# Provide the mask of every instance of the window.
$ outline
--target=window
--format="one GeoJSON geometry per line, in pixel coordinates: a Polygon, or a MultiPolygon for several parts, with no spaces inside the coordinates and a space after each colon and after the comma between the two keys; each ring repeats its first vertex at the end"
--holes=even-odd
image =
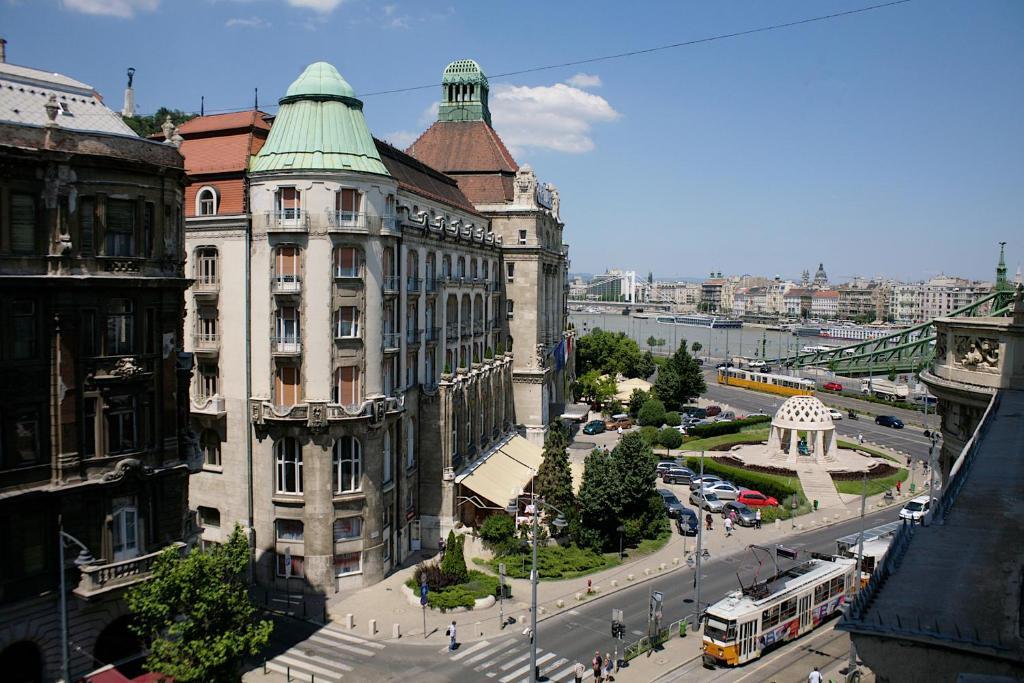
{"type": "Polygon", "coordinates": [[[383,390],[386,396],[390,396],[394,394],[397,388],[396,383],[399,376],[398,365],[398,355],[391,355],[383,360],[383,390]]]}
{"type": "Polygon", "coordinates": [[[155,224],[155,205],[151,202],[144,203],[143,228],[143,256],[148,257],[152,257],[153,253],[155,224]]]}
{"type": "Polygon", "coordinates": [[[482,277],[485,281],[489,279],[490,269],[490,263],[488,260],[484,260],[482,264],[482,277]]]}
{"type": "Polygon", "coordinates": [[[304,577],[304,557],[300,555],[295,555],[283,553],[276,553],[276,567],[277,575],[281,577],[291,577],[300,578],[304,577]],[[290,564],[287,562],[290,557],[290,564]]]}
{"type": "Polygon", "coordinates": [[[506,265],[506,280],[510,283],[514,281],[515,264],[509,261],[506,265]]]}
{"type": "Polygon", "coordinates": [[[335,198],[335,208],[339,225],[356,225],[359,223],[361,204],[361,196],[357,190],[345,188],[336,193],[335,198]]]}
{"type": "Polygon", "coordinates": [[[414,467],[416,463],[415,456],[414,424],[412,419],[406,418],[405,423],[406,445],[406,468],[410,469],[414,467]]]}
{"type": "Polygon", "coordinates": [[[388,427],[385,431],[383,437],[383,473],[382,482],[386,485],[392,482],[392,462],[393,458],[392,447],[392,428],[388,427]]]}
{"type": "Polygon", "coordinates": [[[470,274],[473,280],[478,279],[478,263],[475,258],[470,260],[470,274]]]}
{"type": "Polygon", "coordinates": [[[10,448],[2,448],[2,452],[6,454],[4,466],[13,468],[34,465],[38,462],[41,456],[41,448],[40,439],[41,433],[39,415],[35,410],[18,413],[14,415],[5,430],[9,435],[7,444],[1,444],[10,448]]]}
{"type": "Polygon", "coordinates": [[[300,253],[298,247],[289,245],[283,245],[277,247],[275,254],[275,266],[274,277],[278,286],[290,284],[294,285],[300,283],[300,253]]]}
{"type": "Polygon", "coordinates": [[[143,337],[143,353],[148,354],[156,353],[159,343],[158,339],[160,332],[157,313],[157,309],[150,307],[145,310],[143,337]]]}
{"type": "Polygon", "coordinates": [[[780,605],[775,605],[775,606],[763,611],[762,614],[762,620],[761,629],[766,630],[776,626],[780,621],[780,605]]]}
{"type": "Polygon", "coordinates": [[[105,354],[110,356],[131,354],[133,346],[133,306],[132,301],[125,299],[110,299],[108,307],[105,354]]]}
{"type": "Polygon", "coordinates": [[[461,278],[465,278],[466,274],[466,263],[464,257],[458,257],[457,264],[457,277],[461,278]]]}
{"type": "Polygon", "coordinates": [[[204,458],[204,462],[206,466],[221,467],[221,441],[217,432],[211,429],[207,429],[202,432],[200,439],[200,445],[204,458]]]}
{"type": "Polygon", "coordinates": [[[210,187],[204,187],[197,192],[196,207],[196,214],[199,216],[212,216],[217,214],[217,195],[215,190],[210,187]]]}
{"type": "Polygon", "coordinates": [[[359,328],[359,309],[354,306],[342,306],[337,309],[336,314],[336,327],[335,334],[336,338],[354,338],[359,337],[360,333],[359,328]]]}
{"type": "Polygon", "coordinates": [[[110,396],[106,403],[108,454],[116,454],[138,450],[138,431],[136,421],[136,400],[134,396],[110,396]]]}
{"type": "Polygon", "coordinates": [[[796,614],[797,604],[797,600],[795,597],[783,601],[780,606],[780,621],[786,621],[793,618],[796,614]]]}
{"type": "Polygon", "coordinates": [[[405,504],[405,510],[407,513],[414,512],[415,508],[415,503],[414,492],[411,487],[407,487],[405,490],[404,500],[405,504]]]}
{"type": "Polygon", "coordinates": [[[218,331],[218,313],[216,308],[210,307],[202,307],[197,310],[196,327],[196,346],[200,348],[206,348],[217,344],[219,340],[218,331]]]}
{"type": "Polygon", "coordinates": [[[844,592],[845,586],[845,577],[840,576],[830,580],[830,592],[832,597],[840,595],[844,592]]]}
{"type": "Polygon", "coordinates": [[[218,366],[214,363],[200,363],[198,366],[198,380],[196,383],[196,398],[201,401],[211,398],[219,393],[219,387],[218,366]]]}
{"type": "Polygon", "coordinates": [[[79,199],[78,206],[79,230],[79,252],[83,255],[91,255],[94,249],[95,217],[95,199],[91,197],[79,199]]]}
{"type": "Polygon", "coordinates": [[[283,366],[278,368],[275,374],[275,405],[279,407],[288,407],[301,403],[302,397],[299,368],[292,366],[283,366]]]}
{"type": "Polygon", "coordinates": [[[357,574],[361,572],[361,552],[350,553],[336,554],[334,557],[334,563],[335,575],[340,577],[346,575],[357,574]]]}
{"type": "Polygon", "coordinates": [[[276,464],[276,493],[291,494],[301,494],[303,490],[302,469],[302,454],[301,447],[295,439],[290,437],[285,437],[277,442],[274,447],[276,464]]]}
{"type": "Polygon", "coordinates": [[[518,245],[526,245],[527,241],[527,230],[518,230],[518,245]]]}
{"type": "Polygon", "coordinates": [[[287,519],[277,519],[275,522],[276,536],[277,540],[297,542],[302,542],[304,535],[304,524],[301,520],[287,519]]]}
{"type": "Polygon", "coordinates": [[[283,187],[278,189],[275,195],[275,209],[279,220],[295,220],[301,218],[301,192],[297,189],[293,187],[283,187]]]}
{"type": "Polygon", "coordinates": [[[336,369],[335,374],[335,380],[333,390],[333,402],[344,406],[355,407],[361,403],[360,380],[359,368],[356,366],[344,366],[336,369]]]}
{"type": "Polygon", "coordinates": [[[22,300],[12,302],[12,333],[13,338],[12,355],[13,359],[30,359],[35,357],[37,353],[37,331],[35,302],[22,300]]]}
{"type": "Polygon", "coordinates": [[[299,342],[300,338],[300,323],[299,308],[292,306],[282,306],[277,310],[276,317],[276,336],[278,343],[294,344],[299,342]]]}
{"type": "Polygon", "coordinates": [[[217,286],[219,281],[218,270],[218,250],[214,247],[199,247],[195,252],[196,256],[194,274],[196,281],[195,286],[200,289],[206,289],[217,286]]]}
{"type": "Polygon", "coordinates": [[[134,255],[135,209],[135,203],[129,200],[120,200],[111,199],[107,200],[106,219],[105,254],[108,256],[129,257],[134,255]]]}
{"type": "Polygon", "coordinates": [[[35,232],[36,212],[35,199],[31,194],[13,193],[10,198],[11,244],[11,251],[16,254],[31,254],[35,252],[35,232]]]}
{"type": "Polygon", "coordinates": [[[362,459],[361,454],[361,444],[355,437],[343,436],[335,442],[333,450],[334,480],[334,493],[340,494],[361,490],[362,459]]]}
{"type": "Polygon", "coordinates": [[[219,528],[220,526],[220,513],[218,509],[210,507],[198,506],[197,510],[198,512],[200,525],[204,527],[219,528]]]}
{"type": "Polygon", "coordinates": [[[829,591],[830,585],[827,581],[815,587],[814,592],[814,604],[816,605],[827,601],[830,596],[829,591]]]}
{"type": "Polygon", "coordinates": [[[417,353],[414,351],[406,354],[406,387],[410,388],[414,386],[418,383],[418,357],[417,353]]]}
{"type": "Polygon", "coordinates": [[[514,301],[508,299],[506,303],[507,305],[507,319],[513,319],[514,315],[514,301]]]}
{"type": "Polygon", "coordinates": [[[85,397],[83,400],[82,444],[81,449],[83,456],[88,457],[96,455],[96,426],[97,406],[98,398],[94,397],[85,397]]]}
{"type": "Polygon", "coordinates": [[[450,279],[452,276],[452,272],[451,257],[448,255],[444,255],[442,258],[442,277],[445,279],[450,279]]]}
{"type": "Polygon", "coordinates": [[[360,273],[360,252],[357,248],[339,246],[334,249],[334,276],[340,278],[359,277],[360,273]]]}
{"type": "Polygon", "coordinates": [[[362,532],[362,517],[345,517],[335,519],[333,529],[334,541],[337,542],[361,538],[362,532]]]}

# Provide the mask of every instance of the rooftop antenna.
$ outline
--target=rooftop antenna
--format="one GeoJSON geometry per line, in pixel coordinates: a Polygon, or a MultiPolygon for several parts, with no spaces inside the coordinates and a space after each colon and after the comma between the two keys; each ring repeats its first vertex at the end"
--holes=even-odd
{"type": "Polygon", "coordinates": [[[254,110],[258,110],[259,107],[258,102],[258,87],[254,89],[254,110]]]}
{"type": "Polygon", "coordinates": [[[204,116],[205,106],[205,96],[201,96],[201,105],[200,116],[204,116]]]}

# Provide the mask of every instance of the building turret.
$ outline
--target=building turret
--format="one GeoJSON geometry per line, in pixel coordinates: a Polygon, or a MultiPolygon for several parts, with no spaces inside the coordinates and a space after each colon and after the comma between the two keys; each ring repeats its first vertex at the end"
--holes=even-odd
{"type": "Polygon", "coordinates": [[[996,270],[996,280],[995,287],[996,291],[1011,291],[1014,287],[1008,282],[1007,275],[1007,268],[1005,262],[1005,246],[1006,242],[1000,242],[1000,252],[999,261],[996,270]]]}
{"type": "Polygon", "coordinates": [[[443,72],[441,102],[438,115],[438,121],[475,121],[482,120],[491,126],[491,117],[488,104],[488,96],[489,88],[488,81],[480,66],[474,60],[466,59],[450,63],[443,72]]]}

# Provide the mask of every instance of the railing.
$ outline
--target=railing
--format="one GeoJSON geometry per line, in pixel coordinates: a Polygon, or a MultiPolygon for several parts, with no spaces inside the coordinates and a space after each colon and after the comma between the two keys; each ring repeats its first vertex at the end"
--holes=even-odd
{"type": "Polygon", "coordinates": [[[420,341],[420,335],[421,333],[419,329],[411,329],[411,328],[407,330],[406,337],[407,344],[418,344],[420,341]]]}
{"type": "Polygon", "coordinates": [[[446,327],[446,337],[447,341],[457,341],[459,338],[459,332],[458,323],[448,323],[446,327]]]}
{"type": "Polygon", "coordinates": [[[383,289],[385,293],[395,293],[399,292],[401,279],[399,276],[388,275],[390,276],[384,276],[383,281],[383,289]]]}
{"type": "Polygon", "coordinates": [[[367,232],[368,220],[367,214],[359,212],[343,211],[335,211],[327,210],[327,220],[328,232],[354,232],[363,233],[367,232]]]}
{"type": "Polygon", "coordinates": [[[297,355],[301,353],[301,338],[296,335],[294,336],[276,336],[271,338],[272,346],[272,353],[276,355],[297,355]]]}
{"type": "MultiPolygon", "coordinates": [[[[127,560],[98,565],[90,565],[81,568],[81,580],[73,592],[81,598],[90,598],[108,591],[136,583],[147,579],[155,561],[167,548],[127,560]]],[[[179,541],[168,546],[178,551],[179,555],[183,555],[186,545],[179,541]]]]}
{"type": "Polygon", "coordinates": [[[191,401],[191,412],[208,415],[222,415],[226,413],[226,401],[222,396],[216,395],[207,397],[193,398],[191,401]]]}
{"type": "Polygon", "coordinates": [[[469,322],[461,323],[461,337],[466,338],[472,336],[472,327],[469,322]]]}
{"type": "Polygon", "coordinates": [[[436,293],[439,288],[439,279],[432,277],[427,277],[425,280],[425,289],[426,293],[436,293]]]}
{"type": "Polygon", "coordinates": [[[416,277],[408,277],[406,281],[407,283],[407,291],[411,293],[420,291],[422,280],[416,277]]]}
{"type": "Polygon", "coordinates": [[[385,214],[380,217],[381,223],[382,230],[398,230],[398,219],[396,215],[392,214],[385,214]]]}
{"type": "Polygon", "coordinates": [[[396,332],[383,332],[383,343],[384,349],[394,351],[400,349],[400,333],[396,332]]]}
{"type": "Polygon", "coordinates": [[[217,294],[219,291],[219,277],[215,276],[200,276],[195,278],[192,287],[193,291],[198,294],[217,294]]]}
{"type": "Polygon", "coordinates": [[[493,294],[498,294],[501,290],[501,285],[500,281],[492,281],[488,283],[488,291],[493,294]]]}
{"type": "Polygon", "coordinates": [[[350,268],[344,268],[340,266],[334,266],[334,278],[344,279],[361,278],[361,271],[359,266],[354,266],[350,268]]]}
{"type": "Polygon", "coordinates": [[[429,343],[435,343],[439,341],[440,335],[440,327],[428,327],[425,331],[425,341],[429,343]]]}
{"type": "Polygon", "coordinates": [[[264,212],[264,216],[265,226],[268,231],[277,232],[308,232],[309,226],[309,222],[308,215],[300,209],[287,209],[278,211],[268,211],[264,212]]]}
{"type": "Polygon", "coordinates": [[[193,333],[193,347],[196,352],[208,351],[218,351],[220,344],[220,337],[218,333],[193,333]]]}
{"type": "Polygon", "coordinates": [[[478,320],[473,322],[473,332],[474,336],[482,336],[484,331],[484,324],[482,320],[478,320]]]}
{"type": "Polygon", "coordinates": [[[296,294],[301,292],[301,278],[297,275],[275,275],[272,280],[272,291],[276,294],[296,294]]]}

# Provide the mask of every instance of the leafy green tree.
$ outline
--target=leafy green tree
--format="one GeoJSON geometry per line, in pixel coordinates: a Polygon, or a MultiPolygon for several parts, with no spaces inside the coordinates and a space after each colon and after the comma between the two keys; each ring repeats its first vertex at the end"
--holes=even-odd
{"type": "MultiPolygon", "coordinates": [[[[538,471],[535,483],[535,493],[556,508],[566,514],[575,507],[576,502],[573,490],[572,477],[567,450],[569,439],[564,427],[558,422],[552,422],[547,434],[543,451],[543,459],[538,471]]],[[[547,516],[550,523],[557,516],[553,513],[547,516]]]]}
{"type": "Polygon", "coordinates": [[[577,347],[576,367],[579,374],[583,374],[592,370],[598,370],[600,374],[614,375],[621,374],[626,377],[647,377],[641,373],[646,369],[643,356],[637,343],[622,332],[614,333],[596,328],[578,340],[577,347]]]}
{"type": "Polygon", "coordinates": [[[650,399],[650,393],[638,388],[633,390],[628,403],[628,410],[630,417],[637,418],[640,409],[645,402],[650,399]]]}
{"type": "Polygon", "coordinates": [[[658,428],[654,426],[642,426],[638,431],[643,441],[652,448],[658,444],[658,428]]]}
{"type": "Polygon", "coordinates": [[[664,424],[665,416],[665,407],[662,401],[655,399],[649,399],[640,409],[638,415],[638,421],[643,426],[650,426],[659,427],[664,424]]]}
{"type": "Polygon", "coordinates": [[[621,401],[616,398],[610,400],[605,402],[603,412],[609,416],[624,413],[624,407],[621,401]]]}
{"type": "Polygon", "coordinates": [[[465,583],[468,579],[468,571],[465,560],[463,547],[464,541],[464,536],[455,534],[454,531],[450,531],[447,539],[444,556],[441,563],[441,570],[443,574],[455,583],[465,583]]]}
{"type": "Polygon", "coordinates": [[[696,357],[697,355],[703,348],[701,342],[696,341],[691,344],[691,351],[692,355],[696,357]]]}
{"type": "Polygon", "coordinates": [[[584,373],[577,381],[575,394],[586,402],[601,404],[613,398],[617,391],[617,386],[613,378],[609,376],[602,376],[597,369],[584,373]]]}
{"type": "Polygon", "coordinates": [[[679,448],[682,444],[682,434],[677,430],[671,427],[666,427],[658,431],[658,443],[662,446],[666,448],[666,454],[672,449],[679,448]]]}
{"type": "Polygon", "coordinates": [[[171,117],[171,122],[177,126],[195,117],[197,115],[161,106],[154,114],[146,116],[136,116],[124,118],[124,122],[141,137],[146,137],[158,133],[162,133],[162,126],[168,115],[171,117]]]}
{"type": "Polygon", "coordinates": [[[479,534],[482,541],[497,555],[505,554],[514,540],[515,532],[515,523],[510,515],[499,512],[489,516],[480,527],[479,534]]]}
{"type": "Polygon", "coordinates": [[[649,347],[653,347],[658,346],[658,339],[654,336],[652,335],[647,338],[646,342],[648,346],[649,347]]]}
{"type": "Polygon", "coordinates": [[[678,427],[681,423],[681,416],[678,412],[674,411],[670,411],[665,413],[664,420],[664,424],[673,427],[678,427]]]}
{"type": "Polygon", "coordinates": [[[610,548],[610,541],[614,532],[618,525],[617,506],[619,499],[619,483],[615,476],[611,458],[600,450],[595,449],[585,459],[583,478],[579,495],[579,505],[580,519],[578,524],[572,526],[573,538],[578,545],[599,550],[610,548]]]}
{"type": "Polygon", "coordinates": [[[645,351],[641,357],[639,363],[636,368],[637,376],[643,379],[646,379],[653,375],[656,369],[656,366],[653,355],[650,351],[645,351]]]}
{"type": "Polygon", "coordinates": [[[702,370],[687,349],[687,344],[684,339],[678,349],[659,370],[654,389],[655,394],[665,405],[669,410],[676,410],[700,395],[707,389],[702,370]]]}
{"type": "Polygon", "coordinates": [[[250,601],[245,577],[248,564],[249,544],[240,527],[236,525],[227,542],[222,546],[203,551],[195,548],[183,559],[177,549],[168,549],[155,560],[151,578],[129,589],[125,597],[132,615],[131,629],[151,646],[146,668],[183,682],[222,683],[240,680],[240,667],[245,656],[257,654],[268,642],[273,627],[272,622],[258,619],[256,607],[250,601]]]}
{"type": "MultiPolygon", "coordinates": [[[[644,441],[640,435],[634,432],[624,436],[612,453],[612,472],[617,484],[616,490],[618,497],[615,507],[617,513],[616,520],[636,520],[640,529],[646,529],[651,522],[651,497],[657,495],[655,491],[656,473],[656,459],[650,447],[644,441]]],[[[634,542],[640,539],[632,535],[629,541],[634,542]]],[[[658,515],[663,516],[663,510],[658,510],[658,515]]]]}
{"type": "Polygon", "coordinates": [[[887,377],[889,381],[896,381],[897,377],[896,369],[895,366],[892,366],[889,372],[887,377]]]}

